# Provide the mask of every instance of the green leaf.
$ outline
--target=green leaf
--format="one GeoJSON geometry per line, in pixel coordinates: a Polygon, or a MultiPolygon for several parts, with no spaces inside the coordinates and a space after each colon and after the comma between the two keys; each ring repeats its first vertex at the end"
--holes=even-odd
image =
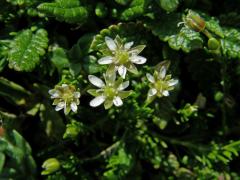
{"type": "Polygon", "coordinates": [[[221,39],[221,44],[222,52],[225,57],[232,58],[236,58],[240,59],[240,43],[239,45],[240,39],[240,31],[238,29],[228,28],[224,28],[223,31],[225,36],[224,39],[221,39]]]}
{"type": "Polygon", "coordinates": [[[46,14],[46,15],[55,17],[56,19],[60,21],[64,21],[68,23],[80,23],[84,22],[87,18],[88,16],[88,12],[86,7],[80,6],[80,4],[79,0],[56,0],[55,2],[49,3],[43,3],[38,6],[38,10],[46,14]]]}
{"type": "Polygon", "coordinates": [[[17,71],[32,71],[37,65],[40,61],[40,57],[44,55],[45,53],[45,49],[47,48],[48,44],[47,31],[43,29],[39,29],[34,33],[29,29],[27,29],[17,34],[15,38],[10,44],[9,54],[8,55],[9,67],[12,68],[17,71]]]}
{"type": "Polygon", "coordinates": [[[58,47],[54,47],[53,50],[53,57],[51,59],[52,63],[55,65],[59,72],[61,72],[61,70],[70,66],[69,61],[65,52],[63,48],[58,47]]]}
{"type": "Polygon", "coordinates": [[[26,104],[26,98],[31,94],[28,91],[21,86],[17,84],[2,77],[0,77],[0,96],[1,96],[11,103],[14,104],[18,105],[22,105],[26,104]]]}
{"type": "Polygon", "coordinates": [[[0,172],[1,174],[5,161],[5,156],[1,151],[0,153],[0,172]]]}
{"type": "Polygon", "coordinates": [[[125,176],[130,170],[133,164],[133,158],[131,154],[128,154],[122,144],[114,155],[113,155],[109,158],[107,166],[108,170],[103,173],[105,174],[103,174],[106,179],[118,179],[125,176]]]}
{"type": "Polygon", "coordinates": [[[151,30],[154,35],[159,37],[159,39],[163,41],[168,43],[171,48],[175,50],[180,50],[180,49],[187,53],[193,50],[197,49],[202,48],[203,44],[203,41],[199,33],[192,30],[187,27],[183,26],[184,27],[178,27],[178,23],[181,22],[181,14],[174,13],[176,14],[162,15],[160,19],[160,20],[153,22],[146,22],[145,26],[151,30]]]}
{"type": "Polygon", "coordinates": [[[179,4],[179,0],[157,0],[157,1],[161,8],[168,12],[172,12],[177,9],[177,8],[179,4]]]}
{"type": "Polygon", "coordinates": [[[146,8],[149,2],[150,1],[144,0],[133,0],[130,5],[130,7],[123,11],[120,16],[120,19],[125,20],[131,20],[144,14],[146,8]]]}
{"type": "Polygon", "coordinates": [[[31,148],[27,141],[16,131],[14,130],[12,131],[8,131],[6,135],[2,138],[0,140],[0,145],[4,144],[5,148],[1,149],[0,150],[6,155],[7,155],[8,159],[5,163],[7,168],[2,169],[3,173],[0,174],[0,178],[4,177],[4,178],[8,177],[8,178],[12,177],[17,178],[21,178],[28,176],[30,180],[31,179],[32,179],[35,173],[36,169],[36,165],[31,155],[31,148]],[[8,170],[12,168],[11,172],[8,170]]]}

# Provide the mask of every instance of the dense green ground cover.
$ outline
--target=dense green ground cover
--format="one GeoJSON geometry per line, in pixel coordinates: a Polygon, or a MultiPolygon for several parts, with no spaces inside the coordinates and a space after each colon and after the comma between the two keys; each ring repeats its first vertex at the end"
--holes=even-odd
{"type": "Polygon", "coordinates": [[[111,179],[192,179],[209,180],[240,179],[239,159],[240,143],[240,24],[240,0],[225,0],[221,1],[201,0],[59,0],[52,1],[40,0],[1,0],[0,19],[0,171],[0,179],[111,179]]]}

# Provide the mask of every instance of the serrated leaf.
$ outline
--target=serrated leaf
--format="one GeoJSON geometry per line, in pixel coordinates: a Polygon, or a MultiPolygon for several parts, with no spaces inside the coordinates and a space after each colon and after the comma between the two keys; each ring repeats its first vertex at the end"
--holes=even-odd
{"type": "Polygon", "coordinates": [[[43,3],[38,6],[38,10],[46,14],[46,15],[55,17],[56,19],[60,21],[64,21],[68,23],[80,23],[86,20],[88,16],[88,12],[86,7],[80,6],[80,4],[79,0],[56,0],[55,2],[49,3],[43,3]]]}
{"type": "Polygon", "coordinates": [[[158,36],[160,40],[167,42],[171,48],[176,50],[180,50],[180,49],[187,53],[193,50],[197,49],[202,48],[203,41],[199,33],[192,30],[187,27],[183,26],[184,27],[178,27],[178,23],[181,22],[181,14],[170,14],[168,15],[163,15],[159,21],[152,22],[148,22],[144,25],[148,28],[151,29],[152,33],[157,36],[158,36]]]}
{"type": "Polygon", "coordinates": [[[145,7],[146,9],[148,2],[149,4],[149,1],[143,0],[133,0],[130,5],[130,7],[123,11],[120,16],[120,19],[125,20],[130,20],[135,18],[143,14],[144,14],[145,10],[145,7]]]}
{"type": "Polygon", "coordinates": [[[44,55],[45,54],[45,50],[48,46],[48,42],[47,31],[43,29],[39,29],[34,33],[29,29],[28,29],[19,33],[10,44],[10,47],[8,55],[9,67],[12,68],[17,71],[31,71],[38,65],[40,61],[40,57],[44,55]]]}
{"type": "Polygon", "coordinates": [[[224,28],[223,31],[225,36],[224,39],[221,39],[221,44],[222,52],[225,57],[232,58],[240,58],[240,43],[239,45],[240,39],[240,31],[237,29],[224,28]]]}
{"type": "Polygon", "coordinates": [[[168,12],[173,12],[177,8],[179,4],[179,0],[157,0],[157,1],[161,8],[168,12]]]}

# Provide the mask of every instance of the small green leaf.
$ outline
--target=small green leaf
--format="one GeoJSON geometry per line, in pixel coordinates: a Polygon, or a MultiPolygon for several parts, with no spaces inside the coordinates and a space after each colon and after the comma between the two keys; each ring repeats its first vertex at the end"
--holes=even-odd
{"type": "Polygon", "coordinates": [[[86,7],[80,6],[80,4],[79,0],[56,0],[55,2],[49,3],[44,3],[40,4],[37,8],[42,12],[49,16],[54,16],[57,20],[62,21],[64,21],[68,23],[80,23],[86,20],[88,16],[88,12],[86,7]]]}
{"type": "Polygon", "coordinates": [[[27,29],[17,34],[13,41],[10,44],[9,54],[8,55],[9,67],[12,68],[17,71],[32,71],[37,65],[40,61],[40,57],[44,55],[45,54],[45,50],[48,46],[48,42],[47,31],[43,29],[39,29],[34,33],[29,29],[27,29]]]}
{"type": "Polygon", "coordinates": [[[61,70],[70,66],[69,61],[65,52],[63,48],[57,47],[56,46],[53,50],[53,57],[51,59],[52,63],[55,65],[59,72],[61,72],[61,70]]]}
{"type": "Polygon", "coordinates": [[[26,102],[26,98],[31,94],[28,91],[21,86],[17,84],[2,77],[0,77],[0,96],[4,97],[6,100],[13,104],[20,105],[24,105],[26,102]]]}
{"type": "Polygon", "coordinates": [[[169,12],[173,12],[177,8],[179,4],[179,0],[157,0],[157,1],[161,8],[162,8],[166,11],[169,12]]]}
{"type": "Polygon", "coordinates": [[[5,161],[5,155],[4,154],[0,152],[0,174],[2,172],[5,161]]]}

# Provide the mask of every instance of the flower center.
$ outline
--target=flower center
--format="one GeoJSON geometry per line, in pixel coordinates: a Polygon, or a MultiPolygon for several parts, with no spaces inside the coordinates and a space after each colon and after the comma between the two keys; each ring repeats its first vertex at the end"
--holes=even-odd
{"type": "Polygon", "coordinates": [[[105,96],[109,97],[113,97],[117,95],[117,90],[112,87],[105,87],[104,92],[105,96]]]}
{"type": "Polygon", "coordinates": [[[128,62],[129,58],[129,53],[126,51],[120,50],[116,52],[115,56],[117,60],[118,63],[120,64],[124,64],[128,62]]]}

